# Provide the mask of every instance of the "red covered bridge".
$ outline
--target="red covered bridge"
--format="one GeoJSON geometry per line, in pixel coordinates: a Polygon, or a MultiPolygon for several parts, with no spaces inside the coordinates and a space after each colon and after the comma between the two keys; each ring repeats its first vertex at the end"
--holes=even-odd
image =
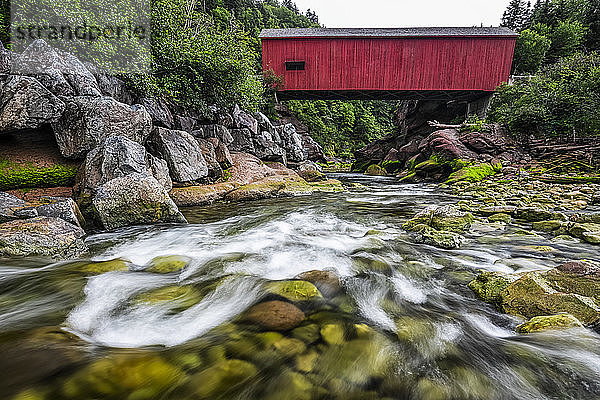
{"type": "Polygon", "coordinates": [[[472,101],[490,94],[500,84],[509,78],[517,34],[507,28],[489,27],[473,27],[469,28],[409,28],[387,29],[271,29],[261,32],[264,71],[273,70],[276,75],[283,77],[283,86],[278,93],[279,99],[447,99],[472,101]]]}

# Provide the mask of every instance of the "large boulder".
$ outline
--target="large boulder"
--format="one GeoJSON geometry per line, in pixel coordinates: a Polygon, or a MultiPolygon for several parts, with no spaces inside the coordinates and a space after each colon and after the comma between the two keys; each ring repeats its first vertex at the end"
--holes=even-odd
{"type": "Polygon", "coordinates": [[[301,162],[307,159],[304,154],[302,143],[302,140],[300,136],[297,132],[293,124],[288,124],[278,127],[278,132],[280,136],[289,161],[296,162],[301,162]]]}
{"type": "Polygon", "coordinates": [[[420,224],[424,224],[438,230],[442,230],[459,233],[469,230],[474,220],[473,215],[468,212],[466,212],[455,206],[451,205],[444,206],[430,206],[417,214],[402,227],[408,230],[412,227],[420,224]]]}
{"type": "Polygon", "coordinates": [[[303,133],[299,136],[301,136],[301,140],[302,144],[303,152],[307,157],[308,160],[313,161],[324,161],[325,157],[324,152],[322,146],[317,143],[308,133],[303,133]]]}
{"type": "Polygon", "coordinates": [[[56,95],[67,96],[100,96],[101,94],[96,80],[93,74],[88,70],[84,64],[71,54],[63,51],[54,49],[41,39],[38,39],[25,49],[13,65],[13,73],[32,76],[39,80],[46,88],[56,95]]]}
{"type": "Polygon", "coordinates": [[[59,218],[73,225],[80,227],[85,223],[84,219],[77,205],[74,200],[70,198],[48,197],[43,197],[39,200],[41,204],[35,208],[39,216],[59,218]]]}
{"type": "Polygon", "coordinates": [[[484,153],[494,155],[498,154],[505,150],[507,143],[506,139],[502,135],[490,133],[471,132],[460,136],[460,141],[466,146],[477,153],[484,153]]]}
{"type": "Polygon", "coordinates": [[[196,138],[200,147],[202,151],[203,156],[207,164],[208,168],[208,177],[213,181],[220,179],[223,175],[223,169],[218,161],[215,148],[213,144],[209,141],[205,139],[200,138],[196,138]]]}
{"type": "Polygon", "coordinates": [[[142,174],[133,173],[126,176],[113,179],[99,188],[92,201],[97,219],[104,229],[115,229],[123,226],[152,224],[157,223],[186,223],[185,219],[169,196],[164,187],[153,177],[142,174]]]}
{"type": "Polygon", "coordinates": [[[61,152],[64,157],[78,159],[84,157],[86,153],[104,142],[107,138],[115,136],[123,136],[141,144],[145,143],[150,133],[152,126],[151,118],[145,108],[137,105],[131,106],[121,103],[110,97],[99,97],[79,96],[66,99],[67,106],[61,118],[52,124],[53,129],[61,152]]]}
{"type": "Polygon", "coordinates": [[[2,43],[0,43],[0,74],[9,74],[12,68],[14,60],[17,57],[14,53],[6,49],[2,43]]]}
{"type": "Polygon", "coordinates": [[[228,128],[223,125],[214,124],[212,125],[202,125],[195,128],[197,129],[191,133],[195,136],[200,137],[206,139],[215,138],[227,145],[231,144],[234,140],[228,128]]]}
{"type": "Polygon", "coordinates": [[[102,95],[113,98],[119,102],[130,105],[135,104],[135,96],[124,81],[90,63],[85,63],[86,67],[95,77],[102,95]]]}
{"type": "Polygon", "coordinates": [[[252,132],[248,129],[232,129],[230,132],[233,140],[228,146],[229,150],[235,152],[243,152],[251,154],[255,154],[256,150],[252,136],[252,132]]]}
{"type": "Polygon", "coordinates": [[[447,129],[434,132],[422,141],[419,145],[419,150],[427,159],[432,155],[436,155],[447,160],[461,159],[464,160],[473,160],[477,159],[478,154],[470,150],[461,142],[458,131],[454,129],[447,129]]]}
{"type": "Polygon", "coordinates": [[[576,261],[567,263],[557,268],[544,272],[530,272],[525,274],[513,276],[504,276],[500,279],[478,278],[469,286],[485,300],[495,303],[503,312],[524,317],[528,319],[536,317],[556,315],[562,313],[569,313],[586,325],[597,325],[600,321],[600,268],[598,264],[587,261],[576,261]],[[488,296],[481,296],[482,293],[492,295],[488,296]]]}
{"type": "Polygon", "coordinates": [[[173,180],[181,183],[197,181],[208,176],[209,172],[207,163],[203,156],[201,147],[196,139],[190,134],[184,131],[172,130],[158,127],[153,130],[149,140],[149,144],[155,154],[160,154],[167,162],[173,180]]]}
{"type": "Polygon", "coordinates": [[[287,164],[286,151],[278,145],[275,141],[273,136],[270,132],[266,131],[261,131],[254,139],[254,145],[255,149],[254,154],[255,155],[262,160],[282,162],[283,164],[287,164]]]}
{"type": "Polygon", "coordinates": [[[232,115],[235,128],[240,129],[247,129],[254,135],[258,135],[258,129],[259,125],[257,119],[243,110],[237,105],[234,108],[232,115]]]}
{"type": "Polygon", "coordinates": [[[168,169],[164,160],[160,160],[150,155],[143,146],[125,137],[115,136],[107,139],[99,146],[89,152],[82,166],[75,189],[76,197],[94,195],[99,187],[116,178],[124,177],[132,173],[148,176],[154,176],[168,192],[173,187],[169,177],[168,169]]]}
{"type": "Polygon", "coordinates": [[[214,146],[216,158],[223,170],[229,169],[233,165],[233,161],[231,155],[227,146],[223,142],[216,138],[209,138],[208,141],[214,146]]]}
{"type": "Polygon", "coordinates": [[[174,124],[174,119],[167,105],[164,101],[160,99],[150,98],[142,98],[139,102],[147,111],[151,117],[153,125],[171,129],[174,124]]]}
{"type": "Polygon", "coordinates": [[[76,258],[88,250],[81,238],[86,234],[82,229],[59,218],[37,217],[32,219],[12,221],[0,224],[0,255],[8,257],[44,257],[61,259],[76,258]]]}
{"type": "Polygon", "coordinates": [[[36,129],[45,124],[57,121],[61,116],[65,109],[65,104],[34,78],[23,76],[10,76],[6,82],[2,85],[0,97],[0,133],[29,129],[36,129]]]}

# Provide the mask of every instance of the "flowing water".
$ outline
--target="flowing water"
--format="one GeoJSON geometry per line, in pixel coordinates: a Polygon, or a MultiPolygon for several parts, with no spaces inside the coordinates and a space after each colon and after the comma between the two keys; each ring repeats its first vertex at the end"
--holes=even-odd
{"type": "Polygon", "coordinates": [[[514,333],[520,319],[502,314],[476,298],[466,286],[479,269],[516,272],[553,268],[570,259],[598,259],[598,251],[590,245],[550,243],[547,239],[513,234],[522,227],[513,224],[503,229],[477,223],[460,250],[449,251],[412,243],[400,225],[425,206],[458,201],[435,185],[399,185],[392,179],[344,175],[335,177],[367,185],[370,190],[212,206],[185,210],[191,225],[136,227],[88,237],[92,262],[122,258],[133,262],[130,270],[91,275],[80,272],[91,260],[50,264],[41,260],[0,260],[0,398],[43,399],[419,399],[600,399],[600,336],[591,330],[581,329],[525,335],[514,333]],[[264,288],[267,282],[291,279],[311,269],[334,271],[341,279],[343,290],[334,297],[299,303],[307,317],[301,329],[282,334],[262,332],[238,318],[251,306],[269,297],[264,288]],[[183,270],[169,274],[148,273],[143,270],[155,256],[185,255],[191,260],[183,270]],[[537,252],[534,246],[554,246],[554,252],[537,252]],[[152,294],[168,293],[150,302],[152,294]]]}

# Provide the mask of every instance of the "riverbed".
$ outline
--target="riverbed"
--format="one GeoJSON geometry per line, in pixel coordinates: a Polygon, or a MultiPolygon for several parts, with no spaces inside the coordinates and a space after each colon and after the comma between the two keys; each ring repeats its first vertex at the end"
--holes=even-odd
{"type": "Polygon", "coordinates": [[[88,236],[90,259],[49,264],[43,260],[0,260],[0,398],[35,399],[425,399],[600,399],[600,336],[589,328],[521,335],[514,330],[524,320],[497,312],[494,307],[479,300],[466,285],[480,271],[522,272],[551,269],[571,260],[598,259],[598,248],[586,243],[556,242],[544,236],[514,234],[528,226],[475,223],[460,250],[444,250],[414,242],[400,226],[427,205],[456,203],[460,199],[435,184],[403,185],[391,178],[374,178],[348,174],[331,174],[335,178],[367,186],[367,190],[225,204],[183,210],[190,224],[130,228],[88,236]],[[304,332],[270,333],[239,321],[248,308],[270,296],[263,288],[271,281],[289,280],[309,270],[333,271],[340,279],[342,292],[298,305],[305,314],[304,332]],[[190,260],[182,270],[168,274],[149,273],[144,269],[156,256],[185,256],[190,260]],[[114,259],[130,260],[131,270],[89,275],[79,273],[83,264],[114,259]],[[173,301],[144,301],[145,294],[176,287],[192,290],[173,301]],[[329,326],[343,327],[338,339],[329,336],[329,326]]]}

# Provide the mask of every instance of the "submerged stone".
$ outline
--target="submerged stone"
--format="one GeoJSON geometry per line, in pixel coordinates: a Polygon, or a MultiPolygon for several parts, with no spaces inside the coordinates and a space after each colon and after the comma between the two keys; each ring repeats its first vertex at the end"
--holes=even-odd
{"type": "Polygon", "coordinates": [[[488,217],[488,220],[493,223],[496,222],[501,222],[507,224],[509,224],[512,220],[512,216],[508,214],[500,213],[496,214],[494,214],[488,217]]]}
{"type": "Polygon", "coordinates": [[[192,307],[201,301],[202,297],[198,290],[194,287],[189,285],[184,286],[172,286],[156,289],[142,294],[136,297],[135,302],[139,303],[143,303],[151,305],[156,305],[168,303],[172,303],[173,308],[178,311],[182,311],[192,307]]]}
{"type": "Polygon", "coordinates": [[[572,328],[583,327],[582,323],[572,315],[565,313],[548,316],[541,316],[535,317],[525,323],[518,326],[517,328],[517,332],[522,333],[532,333],[550,330],[568,329],[572,328]]]}
{"type": "Polygon", "coordinates": [[[267,292],[283,297],[291,301],[305,301],[323,297],[317,287],[311,283],[306,281],[278,281],[274,282],[270,282],[266,284],[266,288],[267,292]]]}
{"type": "Polygon", "coordinates": [[[115,260],[86,264],[80,267],[79,271],[86,273],[93,274],[102,274],[110,272],[124,272],[129,271],[130,263],[129,261],[121,259],[115,259],[115,260]]]}
{"type": "Polygon", "coordinates": [[[172,256],[162,256],[154,258],[150,263],[149,267],[145,270],[148,272],[166,274],[180,271],[181,270],[186,267],[190,260],[188,257],[174,255],[172,256]]]}
{"type": "Polygon", "coordinates": [[[296,369],[301,372],[305,373],[309,373],[313,371],[316,362],[318,358],[318,354],[313,348],[305,353],[296,356],[295,361],[296,369]]]}
{"type": "Polygon", "coordinates": [[[333,323],[331,324],[327,324],[321,327],[320,332],[322,338],[323,338],[324,342],[330,345],[337,345],[345,343],[345,330],[343,325],[339,323],[333,323]]]}
{"type": "Polygon", "coordinates": [[[244,321],[258,326],[266,330],[279,331],[288,331],[298,326],[304,320],[305,316],[303,312],[297,307],[290,303],[279,301],[270,301],[257,304],[248,310],[242,317],[244,321]]]}
{"type": "Polygon", "coordinates": [[[303,273],[297,276],[298,279],[306,281],[314,284],[317,288],[324,296],[328,297],[332,297],[338,294],[341,290],[341,286],[339,277],[334,273],[330,271],[312,270],[303,273]]]}
{"type": "Polygon", "coordinates": [[[308,344],[316,343],[321,338],[319,325],[315,324],[306,324],[308,325],[301,326],[292,330],[291,333],[292,337],[299,339],[308,344]]]}
{"type": "Polygon", "coordinates": [[[284,337],[274,343],[270,346],[279,354],[285,358],[290,358],[305,352],[306,346],[304,342],[298,339],[284,337]]]}
{"type": "Polygon", "coordinates": [[[255,377],[258,373],[257,368],[252,364],[245,361],[232,359],[234,360],[225,360],[203,371],[191,376],[187,385],[194,394],[196,398],[205,399],[210,399],[219,398],[233,392],[246,382],[255,377]]]}

